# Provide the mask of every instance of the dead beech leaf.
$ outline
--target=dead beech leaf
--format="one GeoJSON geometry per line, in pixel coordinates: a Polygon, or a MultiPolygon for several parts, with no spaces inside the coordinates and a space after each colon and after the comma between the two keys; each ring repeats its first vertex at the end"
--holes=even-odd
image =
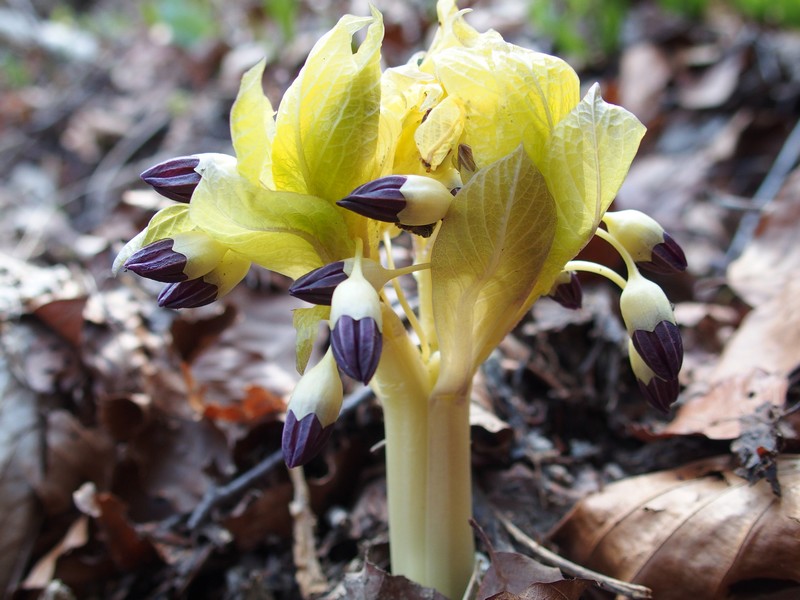
{"type": "Polygon", "coordinates": [[[710,439],[721,440],[738,438],[742,431],[742,419],[754,414],[758,407],[766,403],[778,407],[784,405],[789,382],[785,377],[758,370],[752,370],[741,375],[728,378],[711,385],[709,389],[689,399],[679,410],[674,420],[661,430],[661,434],[678,435],[689,435],[702,434],[710,439]]]}
{"type": "Polygon", "coordinates": [[[730,265],[727,272],[727,280],[736,293],[752,306],[759,306],[778,295],[788,282],[795,279],[797,271],[800,266],[800,245],[796,242],[800,235],[800,168],[796,168],[787,179],[780,193],[762,214],[755,236],[747,246],[741,256],[730,265]]]}
{"type": "Polygon", "coordinates": [[[613,577],[647,586],[659,600],[709,599],[726,598],[733,587],[757,579],[764,588],[769,580],[800,583],[800,474],[800,457],[794,455],[778,458],[778,474],[785,494],[778,499],[764,480],[752,486],[728,469],[729,456],[696,462],[678,469],[635,477],[609,485],[603,492],[589,496],[578,504],[562,522],[552,537],[566,556],[582,565],[613,577]]]}
{"type": "Polygon", "coordinates": [[[421,586],[402,576],[393,576],[367,561],[360,573],[346,574],[344,582],[344,590],[342,596],[335,593],[328,598],[355,600],[366,600],[379,598],[383,600],[446,600],[444,596],[435,590],[421,586]]]}
{"type": "Polygon", "coordinates": [[[278,415],[286,410],[286,403],[281,397],[260,386],[250,385],[245,388],[245,397],[237,404],[223,405],[214,403],[206,405],[203,410],[203,416],[214,421],[224,421],[247,424],[255,422],[268,415],[278,415]]]}

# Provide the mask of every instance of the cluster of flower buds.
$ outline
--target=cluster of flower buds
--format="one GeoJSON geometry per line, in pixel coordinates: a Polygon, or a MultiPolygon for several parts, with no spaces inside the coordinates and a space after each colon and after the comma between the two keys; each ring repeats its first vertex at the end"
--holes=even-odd
{"type": "MultiPolygon", "coordinates": [[[[200,307],[215,301],[230,292],[246,275],[251,264],[249,260],[224,246],[199,228],[171,234],[168,238],[157,240],[134,251],[122,262],[122,255],[116,260],[123,264],[115,263],[115,272],[120,266],[143,277],[168,284],[158,296],[158,304],[163,307],[175,309],[200,307]]],[[[163,196],[181,202],[188,203],[201,179],[198,167],[205,161],[229,161],[231,157],[215,154],[199,154],[170,159],[148,169],[141,174],[141,178],[163,196]]],[[[143,233],[129,243],[128,248],[138,248],[134,243],[143,233]]]]}
{"type": "Polygon", "coordinates": [[[317,269],[296,280],[290,291],[294,296],[314,303],[331,306],[329,322],[331,330],[329,350],[322,362],[303,375],[291,399],[284,428],[283,451],[288,466],[293,467],[307,463],[320,451],[328,437],[335,417],[331,408],[337,402],[341,404],[342,385],[336,372],[336,366],[349,377],[366,384],[371,380],[379,364],[383,344],[381,306],[378,289],[399,272],[386,270],[377,262],[361,257],[360,248],[355,258],[336,262],[317,269]],[[303,409],[294,409],[299,402],[303,409]]]}
{"type": "Polygon", "coordinates": [[[445,216],[453,199],[451,191],[436,179],[418,175],[389,175],[359,186],[337,204],[360,215],[380,221],[394,223],[413,232],[428,237],[433,230],[433,226],[445,216]]]}
{"type": "Polygon", "coordinates": [[[671,236],[653,219],[634,209],[607,213],[602,218],[608,229],[597,233],[612,244],[624,258],[628,269],[627,281],[606,267],[583,261],[572,261],[558,277],[548,295],[560,304],[571,309],[581,308],[582,292],[575,270],[588,271],[608,277],[623,288],[620,300],[620,309],[630,338],[629,355],[633,371],[644,395],[657,410],[666,412],[679,395],[679,373],[683,359],[683,349],[681,337],[670,303],[661,288],[640,273],[639,268],[660,273],[675,273],[685,270],[687,265],[683,251],[671,236]]]}

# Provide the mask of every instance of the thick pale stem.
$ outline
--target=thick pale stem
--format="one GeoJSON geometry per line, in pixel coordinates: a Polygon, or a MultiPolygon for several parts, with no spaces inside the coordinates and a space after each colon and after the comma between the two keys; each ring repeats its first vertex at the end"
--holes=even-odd
{"type": "Polygon", "coordinates": [[[469,410],[469,387],[456,395],[434,393],[429,400],[428,459],[427,541],[427,569],[424,583],[454,600],[461,598],[468,584],[474,565],[474,543],[473,534],[469,521],[472,515],[469,410]]]}
{"type": "Polygon", "coordinates": [[[425,583],[426,563],[426,465],[428,461],[427,401],[431,387],[427,370],[420,357],[419,351],[409,338],[401,322],[391,310],[383,306],[383,348],[379,366],[370,384],[383,405],[385,426],[390,547],[392,572],[421,583],[425,583]]]}

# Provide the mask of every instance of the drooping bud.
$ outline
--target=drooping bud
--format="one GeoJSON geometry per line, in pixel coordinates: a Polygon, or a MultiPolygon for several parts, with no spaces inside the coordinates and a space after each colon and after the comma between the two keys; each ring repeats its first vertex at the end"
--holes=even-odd
{"type": "Polygon", "coordinates": [[[364,276],[357,261],[350,276],[336,288],[332,297],[330,321],[331,327],[331,347],[336,361],[343,372],[354,379],[367,384],[377,368],[382,350],[382,319],[379,296],[375,289],[364,276]]]}
{"type": "Polygon", "coordinates": [[[408,226],[424,226],[434,224],[443,218],[447,212],[453,197],[447,187],[437,180],[429,177],[414,175],[391,175],[367,183],[356,188],[350,195],[336,203],[340,206],[372,219],[408,226]]]}
{"type": "Polygon", "coordinates": [[[185,308],[194,308],[206,305],[228,294],[246,275],[250,267],[250,261],[234,251],[227,251],[214,269],[201,277],[195,279],[168,284],[158,296],[158,303],[161,307],[174,309],[185,308]]]}
{"type": "Polygon", "coordinates": [[[554,284],[549,293],[548,296],[566,308],[574,310],[582,308],[582,288],[576,273],[571,271],[562,271],[556,279],[554,284]]]}
{"type": "Polygon", "coordinates": [[[289,401],[282,437],[282,452],[287,466],[291,468],[306,464],[320,452],[329,438],[343,402],[343,389],[330,348],[320,362],[305,373],[296,386],[289,401]]]}
{"type": "Polygon", "coordinates": [[[652,272],[668,274],[683,271],[688,267],[684,252],[675,240],[653,219],[647,215],[637,210],[623,210],[614,212],[607,212],[603,218],[609,233],[621,243],[641,268],[652,272]]]}
{"type": "Polygon", "coordinates": [[[677,378],[683,359],[683,349],[681,337],[671,306],[662,289],[656,284],[641,276],[637,271],[630,275],[620,298],[620,309],[633,345],[647,366],[660,378],[668,381],[677,378]]]}
{"type": "Polygon", "coordinates": [[[195,230],[176,234],[172,237],[149,244],[136,252],[125,261],[123,267],[143,277],[166,283],[174,283],[198,278],[211,271],[220,261],[227,249],[202,231],[195,230]]]}
{"type": "MultiPolygon", "coordinates": [[[[330,305],[333,293],[337,286],[348,278],[353,269],[354,259],[350,258],[345,260],[334,262],[314,270],[298,278],[289,288],[289,294],[304,301],[320,305],[330,305]]],[[[370,259],[361,258],[362,273],[377,291],[381,289],[391,278],[395,276],[393,272],[383,268],[378,262],[370,259]]]]}
{"type": "Polygon", "coordinates": [[[146,170],[140,175],[141,179],[153,187],[157,192],[166,197],[181,202],[189,202],[194,191],[201,179],[201,175],[195,171],[200,161],[200,157],[192,155],[173,158],[155,165],[146,170]]]}
{"type": "Polygon", "coordinates": [[[632,369],[643,394],[650,404],[662,413],[666,413],[677,398],[679,393],[679,382],[677,377],[666,380],[658,377],[642,358],[634,346],[633,341],[629,339],[629,358],[632,369]]]}

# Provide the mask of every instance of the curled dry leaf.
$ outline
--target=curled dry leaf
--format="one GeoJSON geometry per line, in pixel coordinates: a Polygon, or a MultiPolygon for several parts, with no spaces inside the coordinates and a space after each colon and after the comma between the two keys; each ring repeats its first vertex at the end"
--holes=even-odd
{"type": "Polygon", "coordinates": [[[558,527],[553,538],[569,558],[587,567],[615,577],[651,587],[654,597],[663,600],[694,598],[712,599],[729,597],[730,593],[756,580],[761,589],[768,588],[770,582],[800,585],[800,465],[800,457],[786,456],[778,459],[778,474],[783,490],[783,498],[776,497],[765,481],[752,486],[728,469],[728,456],[705,460],[678,469],[631,478],[608,486],[604,492],[593,495],[580,502],[558,527]]]}

